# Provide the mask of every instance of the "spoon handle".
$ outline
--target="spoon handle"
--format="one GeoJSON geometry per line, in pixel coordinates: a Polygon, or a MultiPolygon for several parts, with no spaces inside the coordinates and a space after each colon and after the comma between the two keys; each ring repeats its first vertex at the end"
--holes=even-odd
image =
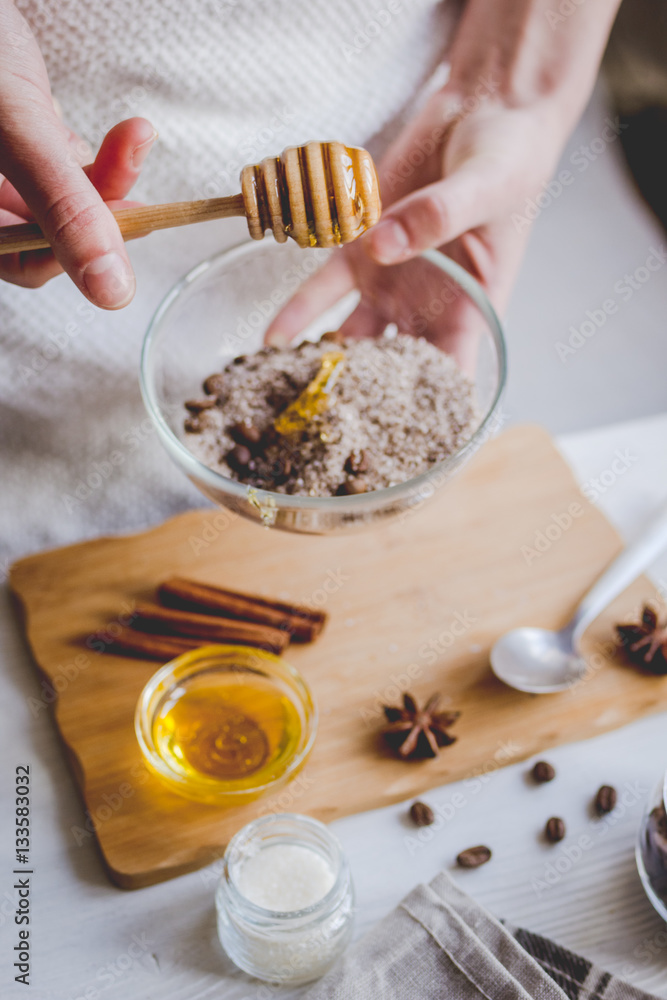
{"type": "Polygon", "coordinates": [[[576,649],[580,637],[588,626],[616,596],[624,590],[641,572],[647,568],[667,545],[667,505],[658,513],[638,539],[624,550],[596,582],[581,602],[570,624],[573,644],[576,649]]]}
{"type": "MultiPolygon", "coordinates": [[[[113,213],[125,240],[160,229],[172,228],[208,220],[236,216],[243,216],[245,212],[243,195],[160,205],[136,206],[115,210],[113,213]]],[[[35,222],[0,227],[0,255],[22,251],[46,248],[51,246],[35,222]]]]}

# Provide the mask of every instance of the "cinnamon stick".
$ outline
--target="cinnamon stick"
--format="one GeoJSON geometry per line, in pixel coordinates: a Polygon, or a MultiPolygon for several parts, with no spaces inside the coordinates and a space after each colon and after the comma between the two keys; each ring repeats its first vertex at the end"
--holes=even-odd
{"type": "Polygon", "coordinates": [[[105,648],[105,652],[126,654],[142,658],[159,660],[165,663],[174,658],[199,647],[204,644],[203,641],[172,636],[150,634],[136,631],[128,627],[122,627],[118,634],[114,635],[112,642],[105,648]]]}
{"type": "Polygon", "coordinates": [[[229,590],[180,577],[171,577],[160,585],[157,592],[159,601],[168,607],[186,609],[269,626],[287,633],[295,641],[312,642],[321,632],[328,617],[324,612],[229,590]]]}
{"type": "Polygon", "coordinates": [[[289,633],[264,625],[161,607],[157,605],[137,605],[131,628],[144,632],[199,638],[201,644],[205,642],[224,643],[237,643],[262,648],[275,653],[281,653],[289,643],[289,633]]]}

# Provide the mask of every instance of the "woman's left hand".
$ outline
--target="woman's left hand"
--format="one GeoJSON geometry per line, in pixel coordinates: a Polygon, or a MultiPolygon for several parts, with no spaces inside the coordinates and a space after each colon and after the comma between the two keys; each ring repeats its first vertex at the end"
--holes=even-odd
{"type": "Polygon", "coordinates": [[[478,278],[499,310],[506,303],[530,228],[523,216],[526,200],[536,194],[551,174],[562,144],[554,112],[546,105],[512,108],[491,93],[476,97],[473,106],[447,87],[435,94],[387,154],[379,170],[384,209],[381,221],[359,241],[333,253],[330,261],[302,287],[271,324],[266,339],[273,343],[288,342],[321,312],[354,287],[362,293],[360,303],[341,329],[348,336],[377,336],[388,323],[395,322],[401,331],[424,334],[447,350],[458,353],[467,299],[429,310],[429,303],[443,282],[442,276],[420,263],[405,265],[425,248],[438,247],[478,278]],[[401,262],[399,269],[385,266],[401,262]]]}
{"type": "Polygon", "coordinates": [[[449,82],[433,95],[384,157],[379,170],[384,209],[380,222],[360,240],[332,254],[332,259],[302,287],[272,322],[265,336],[269,343],[286,344],[323,311],[355,287],[361,292],[360,303],[341,329],[348,336],[374,336],[392,321],[404,332],[421,333],[463,360],[475,347],[466,348],[466,334],[475,327],[474,312],[466,296],[459,295],[442,309],[442,274],[410,260],[427,248],[438,247],[477,278],[501,312],[507,303],[530,229],[525,209],[550,178],[569,135],[590,94],[618,0],[589,0],[567,17],[554,12],[550,0],[467,0],[452,50],[449,82]]]}

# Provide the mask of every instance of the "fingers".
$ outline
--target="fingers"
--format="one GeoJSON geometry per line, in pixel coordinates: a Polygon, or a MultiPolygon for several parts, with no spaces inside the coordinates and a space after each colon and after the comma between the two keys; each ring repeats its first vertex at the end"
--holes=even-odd
{"type": "MultiPolygon", "coordinates": [[[[80,160],[83,151],[59,117],[53,101],[43,59],[29,26],[13,4],[0,4],[0,173],[6,177],[49,240],[56,258],[78,287],[94,304],[113,310],[129,302],[134,294],[135,280],[119,229],[108,207],[82,168],[80,160]]],[[[18,255],[8,266],[21,271],[40,258],[18,255]]],[[[134,127],[142,131],[142,140],[149,137],[142,123],[134,127]]]]}
{"type": "MultiPolygon", "coordinates": [[[[68,130],[68,141],[83,169],[105,202],[123,200],[140,175],[143,164],[154,143],[158,133],[146,119],[134,118],[122,122],[113,127],[105,137],[94,161],[90,163],[92,151],[87,142],[68,130]]],[[[0,178],[0,207],[16,214],[21,221],[31,217],[24,200],[8,180],[0,178]]]]}
{"type": "Polygon", "coordinates": [[[480,157],[466,162],[449,176],[410,194],[392,206],[375,227],[363,238],[366,250],[373,259],[382,264],[391,264],[411,258],[425,249],[439,246],[451,241],[469,230],[490,221],[499,210],[498,186],[492,166],[480,157]]]}
{"type": "MultiPolygon", "coordinates": [[[[31,217],[23,199],[19,194],[11,183],[6,179],[0,179],[0,208],[15,215],[17,223],[28,221],[31,217]]],[[[3,224],[13,224],[8,222],[3,222],[3,224]]]]}
{"type": "Polygon", "coordinates": [[[123,199],[137,180],[141,172],[141,168],[158,134],[149,121],[137,117],[119,123],[108,132],[103,141],[93,163],[85,168],[88,177],[105,202],[123,199]]]}
{"type": "MultiPolygon", "coordinates": [[[[33,289],[41,287],[52,278],[62,273],[63,269],[50,248],[31,251],[0,255],[0,279],[24,287],[33,289]]],[[[25,221],[24,217],[0,209],[0,226],[19,224],[25,221]]],[[[142,203],[126,200],[109,203],[108,207],[112,210],[137,206],[142,203]]],[[[138,238],[145,234],[133,234],[129,239],[138,238]]]]}
{"type": "MultiPolygon", "coordinates": [[[[0,208],[10,211],[19,217],[18,221],[32,221],[33,217],[24,200],[13,185],[7,179],[0,177],[0,208]]],[[[69,129],[66,129],[68,143],[78,163],[86,170],[85,164],[90,163],[93,153],[92,149],[89,143],[81,138],[69,129]]],[[[54,99],[53,104],[58,117],[62,117],[59,104],[54,99]]]]}
{"type": "Polygon", "coordinates": [[[0,279],[22,287],[33,289],[38,288],[62,272],[62,268],[50,249],[42,249],[33,251],[4,255],[0,259],[0,279]]]}
{"type": "MultiPolygon", "coordinates": [[[[37,251],[0,255],[0,280],[4,280],[23,287],[32,288],[40,287],[53,277],[62,272],[62,268],[49,248],[37,251]]],[[[20,224],[25,221],[22,217],[5,210],[0,209],[0,226],[20,224]]]]}
{"type": "MultiPolygon", "coordinates": [[[[108,203],[107,210],[138,203],[123,201],[124,197],[138,178],[143,163],[158,133],[146,119],[136,118],[118,124],[106,136],[94,162],[83,169],[102,199],[108,203]]],[[[0,278],[25,287],[34,288],[40,287],[64,269],[50,249],[0,256],[0,278]]],[[[14,216],[4,213],[0,224],[12,224],[31,217],[24,200],[9,181],[5,181],[1,190],[2,207],[14,216]]],[[[67,141],[78,162],[90,152],[87,144],[68,130],[67,141]]],[[[92,302],[107,308],[117,308],[109,298],[95,299],[89,293],[92,302]]]]}
{"type": "Polygon", "coordinates": [[[4,172],[21,196],[48,239],[60,264],[90,301],[103,308],[114,309],[126,305],[134,295],[135,280],[122,238],[112,214],[80,166],[69,143],[67,131],[57,117],[50,102],[32,100],[29,88],[25,92],[19,88],[12,101],[0,106],[0,129],[4,172]]]}
{"type": "Polygon", "coordinates": [[[341,326],[339,331],[342,337],[356,339],[377,337],[382,334],[388,323],[387,318],[381,314],[373,305],[362,300],[341,326]]]}
{"type": "Polygon", "coordinates": [[[379,167],[379,176],[383,204],[387,207],[414,190],[435,182],[441,176],[442,158],[442,149],[452,126],[461,115],[461,103],[459,95],[442,90],[432,96],[419,114],[406,125],[388,149],[379,167]]]}
{"type": "Polygon", "coordinates": [[[286,346],[314,320],[346,294],[354,288],[355,282],[344,251],[339,250],[322,268],[306,281],[273,320],[265,332],[265,342],[270,345],[281,347],[286,346]]]}

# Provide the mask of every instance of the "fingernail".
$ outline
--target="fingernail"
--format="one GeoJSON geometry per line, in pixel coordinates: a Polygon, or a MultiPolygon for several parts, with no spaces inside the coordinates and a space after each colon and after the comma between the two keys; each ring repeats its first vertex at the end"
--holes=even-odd
{"type": "Polygon", "coordinates": [[[83,273],[83,280],[86,288],[94,302],[101,307],[112,309],[119,308],[129,303],[134,294],[136,284],[134,276],[126,261],[117,253],[111,252],[97,258],[87,265],[83,273]]]}
{"type": "Polygon", "coordinates": [[[408,234],[400,223],[392,219],[379,222],[371,231],[368,238],[370,239],[374,257],[382,263],[388,264],[393,263],[403,258],[409,249],[409,241],[408,234]]]}
{"type": "Polygon", "coordinates": [[[271,333],[266,339],[267,345],[282,348],[290,347],[291,342],[291,338],[281,331],[278,330],[271,333]]]}
{"type": "Polygon", "coordinates": [[[151,137],[134,148],[132,155],[132,165],[135,169],[139,169],[143,164],[154,142],[158,136],[158,132],[154,129],[151,137]]]}

